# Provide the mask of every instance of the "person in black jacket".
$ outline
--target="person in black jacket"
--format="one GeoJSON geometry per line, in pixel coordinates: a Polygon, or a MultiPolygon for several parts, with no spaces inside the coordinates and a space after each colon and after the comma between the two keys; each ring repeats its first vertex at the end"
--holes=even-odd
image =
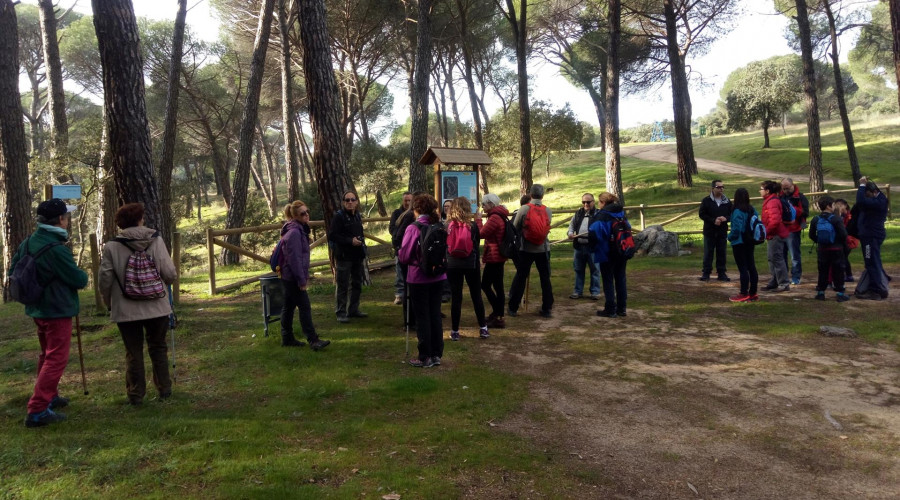
{"type": "Polygon", "coordinates": [[[599,300],[601,291],[600,284],[601,280],[599,266],[593,262],[593,247],[589,244],[588,229],[590,225],[599,212],[595,207],[594,196],[590,193],[584,193],[581,198],[582,205],[574,215],[570,222],[567,233],[568,238],[573,242],[574,250],[573,263],[575,274],[575,282],[573,292],[568,298],[573,299],[582,298],[585,281],[585,267],[589,268],[590,274],[589,291],[591,300],[599,300]]]}
{"type": "Polygon", "coordinates": [[[335,311],[338,321],[342,323],[349,323],[351,317],[364,318],[369,315],[359,310],[359,305],[364,272],[363,268],[366,252],[361,217],[357,210],[359,199],[354,191],[346,191],[342,197],[343,209],[336,212],[331,223],[328,238],[333,247],[336,271],[336,302],[335,311]]]}
{"type": "MultiPolygon", "coordinates": [[[[398,221],[405,212],[409,211],[413,196],[411,192],[408,191],[402,194],[402,206],[393,211],[389,224],[389,232],[392,237],[392,244],[398,225],[398,221]]],[[[395,264],[395,298],[393,303],[400,306],[405,298],[405,270],[398,260],[395,264]]],[[[399,243],[392,245],[396,252],[399,248],[399,243]]],[[[403,231],[406,230],[404,225],[403,231]]],[[[407,225],[411,222],[411,218],[407,225]]]]}
{"type": "Polygon", "coordinates": [[[827,195],[817,199],[817,205],[822,212],[811,220],[809,228],[809,238],[817,244],[818,281],[816,286],[817,294],[815,300],[825,300],[825,292],[830,280],[837,295],[837,302],[848,302],[849,298],[844,292],[845,276],[844,265],[844,247],[847,237],[847,233],[841,217],[833,213],[834,199],[827,195]],[[830,224],[833,229],[833,235],[829,238],[823,237],[819,238],[819,224],[820,218],[825,225],[830,224]]]}
{"type": "Polygon", "coordinates": [[[730,281],[726,273],[726,258],[728,226],[733,208],[733,204],[724,193],[725,186],[721,180],[713,180],[711,184],[711,193],[700,202],[699,217],[704,221],[703,228],[704,250],[702,273],[699,281],[708,281],[711,276],[713,255],[715,252],[716,260],[716,269],[719,281],[730,281]]]}

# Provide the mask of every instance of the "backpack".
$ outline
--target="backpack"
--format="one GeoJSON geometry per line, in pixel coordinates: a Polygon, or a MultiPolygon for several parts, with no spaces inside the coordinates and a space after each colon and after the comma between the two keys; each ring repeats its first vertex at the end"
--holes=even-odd
{"type": "Polygon", "coordinates": [[[270,267],[272,272],[280,273],[280,268],[282,252],[282,247],[283,237],[277,243],[270,257],[270,267]]]}
{"type": "Polygon", "coordinates": [[[520,240],[519,234],[511,220],[504,218],[504,234],[499,246],[499,251],[502,256],[506,258],[515,260],[518,256],[520,240]]]}
{"type": "Polygon", "coordinates": [[[766,242],[767,236],[766,228],[757,214],[752,214],[748,213],[748,220],[744,231],[742,235],[742,242],[753,245],[758,245],[766,242]]]}
{"type": "Polygon", "coordinates": [[[610,236],[611,247],[618,256],[626,260],[630,259],[636,254],[636,247],[630,225],[625,218],[611,217],[610,236]]]}
{"type": "Polygon", "coordinates": [[[786,197],[779,197],[782,207],[782,222],[786,223],[793,223],[796,219],[797,213],[795,208],[786,197]]]}
{"type": "Polygon", "coordinates": [[[446,272],[447,266],[447,232],[442,223],[425,225],[415,221],[420,233],[419,244],[419,252],[418,265],[421,271],[427,276],[432,277],[436,277],[446,272]]]}
{"type": "Polygon", "coordinates": [[[12,272],[9,278],[9,292],[12,299],[27,306],[37,305],[40,301],[46,284],[40,284],[37,278],[37,260],[51,248],[62,244],[62,242],[55,242],[45,245],[32,255],[28,249],[30,239],[25,241],[25,255],[20,258],[12,272]]]}
{"type": "Polygon", "coordinates": [[[472,254],[473,248],[473,235],[471,229],[468,224],[455,221],[450,221],[447,239],[447,245],[450,256],[457,258],[465,258],[472,254]]]}
{"type": "MultiPolygon", "coordinates": [[[[124,285],[120,284],[124,297],[133,300],[153,300],[167,296],[166,288],[161,278],[155,262],[145,250],[133,250],[125,238],[116,238],[115,241],[129,248],[132,252],[127,261],[124,272],[124,285]]],[[[159,233],[155,233],[154,237],[159,233]]]]}
{"type": "Polygon", "coordinates": [[[550,220],[545,206],[528,203],[529,209],[524,218],[522,235],[525,240],[535,245],[541,245],[545,242],[550,230],[550,220]]]}
{"type": "Polygon", "coordinates": [[[816,227],[816,242],[825,245],[834,243],[836,235],[835,228],[831,221],[832,214],[827,215],[823,214],[818,217],[816,227]]]}

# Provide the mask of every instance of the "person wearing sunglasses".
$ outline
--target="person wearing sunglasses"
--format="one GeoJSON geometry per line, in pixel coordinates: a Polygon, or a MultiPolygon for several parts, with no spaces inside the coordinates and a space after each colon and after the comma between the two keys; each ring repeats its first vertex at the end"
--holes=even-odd
{"type": "Polygon", "coordinates": [[[708,281],[711,274],[713,257],[715,253],[715,263],[719,281],[727,282],[731,280],[726,273],[728,223],[733,211],[733,204],[725,194],[725,184],[719,179],[712,181],[710,195],[702,199],[699,211],[699,216],[703,221],[703,235],[704,247],[701,281],[708,281]]]}
{"type": "Polygon", "coordinates": [[[578,299],[582,297],[585,280],[585,266],[590,269],[590,298],[595,301],[600,299],[600,272],[599,267],[593,260],[593,251],[588,238],[588,228],[600,211],[595,208],[594,196],[590,193],[584,193],[581,198],[581,206],[574,215],[569,225],[567,233],[569,239],[573,241],[574,251],[573,262],[575,274],[575,281],[573,293],[568,298],[573,299],[578,299]]]}
{"type": "Polygon", "coordinates": [[[336,297],[335,312],[338,322],[343,323],[349,323],[351,318],[364,318],[369,315],[359,310],[359,305],[364,274],[363,268],[366,252],[361,219],[358,209],[359,200],[357,194],[353,191],[346,191],[342,197],[342,209],[335,213],[330,226],[328,237],[333,249],[335,264],[336,297]]]}

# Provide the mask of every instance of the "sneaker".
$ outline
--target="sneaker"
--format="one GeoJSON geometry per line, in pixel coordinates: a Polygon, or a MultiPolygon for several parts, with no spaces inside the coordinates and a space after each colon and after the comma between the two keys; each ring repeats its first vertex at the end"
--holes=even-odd
{"type": "Polygon", "coordinates": [[[54,410],[62,408],[68,406],[70,399],[56,395],[51,400],[48,406],[49,410],[54,410]]]}
{"type": "Polygon", "coordinates": [[[460,335],[458,331],[451,330],[450,335],[450,339],[453,341],[459,341],[460,339],[460,335]]]}
{"type": "Polygon", "coordinates": [[[745,302],[749,300],[751,295],[747,294],[740,294],[733,296],[729,297],[730,302],[745,302]]]}
{"type": "Polygon", "coordinates": [[[538,315],[544,318],[551,318],[552,316],[552,312],[549,310],[545,310],[541,309],[543,310],[539,310],[538,315]]]}
{"type": "Polygon", "coordinates": [[[616,313],[617,316],[622,317],[627,317],[627,314],[625,310],[617,310],[616,313]]]}
{"type": "Polygon", "coordinates": [[[751,294],[747,300],[749,302],[754,302],[759,300],[759,295],[757,294],[751,294]]]}
{"type": "Polygon", "coordinates": [[[785,292],[790,291],[790,285],[784,285],[783,287],[779,287],[781,288],[776,290],[776,291],[781,292],[785,292]]]}
{"type": "Polygon", "coordinates": [[[368,314],[364,312],[358,311],[351,313],[348,314],[349,317],[358,318],[367,318],[368,314]]]}
{"type": "Polygon", "coordinates": [[[611,318],[616,318],[617,314],[613,311],[602,310],[598,310],[596,313],[597,316],[611,318]]]}
{"type": "Polygon", "coordinates": [[[762,289],[766,291],[771,291],[776,289],[779,286],[775,283],[769,283],[762,289]]]}
{"type": "MultiPolygon", "coordinates": [[[[425,366],[425,362],[424,361],[417,358],[413,358],[408,361],[408,363],[412,366],[421,368],[425,366]]],[[[426,358],[429,359],[431,358],[426,358]]]]}
{"type": "Polygon", "coordinates": [[[49,408],[39,413],[29,413],[24,420],[24,425],[29,428],[41,427],[66,420],[66,415],[61,413],[55,412],[49,408]]]}
{"type": "Polygon", "coordinates": [[[517,317],[518,315],[517,311],[515,310],[510,309],[508,312],[508,315],[512,317],[517,317]]]}
{"type": "Polygon", "coordinates": [[[350,323],[350,321],[349,317],[345,316],[337,316],[337,321],[340,323],[345,324],[350,323]]]}
{"type": "Polygon", "coordinates": [[[815,300],[824,301],[826,300],[824,292],[818,292],[815,297],[815,300]]]}
{"type": "Polygon", "coordinates": [[[801,281],[800,279],[792,279],[791,284],[792,285],[800,285],[801,281]]]}
{"type": "Polygon", "coordinates": [[[298,340],[291,335],[290,337],[284,337],[283,335],[281,346],[284,347],[301,347],[306,345],[305,342],[298,340]]]}
{"type": "Polygon", "coordinates": [[[505,328],[505,319],[502,317],[497,317],[492,320],[493,321],[487,322],[487,326],[490,328],[498,328],[502,329],[505,328]]]}
{"type": "Polygon", "coordinates": [[[400,296],[395,296],[395,298],[393,302],[394,305],[402,305],[403,301],[403,298],[400,296]]]}
{"type": "Polygon", "coordinates": [[[435,366],[436,366],[436,364],[433,357],[428,357],[423,363],[423,367],[428,368],[435,366]]]}
{"type": "Polygon", "coordinates": [[[843,293],[838,293],[836,298],[837,302],[845,302],[850,300],[850,297],[843,293]]]}
{"type": "Polygon", "coordinates": [[[697,279],[700,281],[705,281],[703,282],[709,281],[710,277],[710,275],[708,274],[703,274],[702,276],[697,279]]]}
{"type": "Polygon", "coordinates": [[[320,339],[315,342],[312,343],[310,347],[314,351],[318,351],[328,346],[331,342],[327,340],[320,339]]]}
{"type": "Polygon", "coordinates": [[[486,339],[490,337],[487,326],[479,328],[481,329],[479,335],[481,339],[486,339]]]}
{"type": "Polygon", "coordinates": [[[730,282],[731,280],[728,276],[724,274],[720,274],[719,276],[718,274],[717,280],[721,282],[730,282]]]}
{"type": "Polygon", "coordinates": [[[573,293],[568,297],[571,299],[579,299],[583,296],[581,294],[577,293],[573,293]]]}
{"type": "Polygon", "coordinates": [[[441,365],[441,358],[438,356],[434,356],[431,358],[434,366],[438,366],[441,365]]]}
{"type": "Polygon", "coordinates": [[[599,294],[595,294],[590,296],[590,299],[595,301],[600,300],[601,296],[599,294]]]}

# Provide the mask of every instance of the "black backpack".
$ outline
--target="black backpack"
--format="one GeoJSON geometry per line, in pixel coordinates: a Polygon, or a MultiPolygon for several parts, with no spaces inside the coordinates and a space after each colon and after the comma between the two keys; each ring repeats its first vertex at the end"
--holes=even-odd
{"type": "Polygon", "coordinates": [[[37,278],[37,260],[45,253],[52,248],[62,244],[62,242],[56,242],[50,243],[44,246],[32,255],[28,250],[30,238],[24,244],[25,253],[16,264],[9,278],[9,292],[12,299],[27,306],[35,305],[40,302],[46,284],[41,284],[37,278]]]}
{"type": "Polygon", "coordinates": [[[448,252],[447,239],[448,235],[446,229],[442,223],[426,225],[415,221],[420,233],[418,266],[426,276],[432,277],[436,277],[446,272],[447,268],[447,250],[448,252]]]}
{"type": "Polygon", "coordinates": [[[504,234],[499,246],[499,252],[503,257],[514,260],[517,260],[520,243],[520,237],[512,221],[505,217],[500,216],[504,221],[504,234]]]}

